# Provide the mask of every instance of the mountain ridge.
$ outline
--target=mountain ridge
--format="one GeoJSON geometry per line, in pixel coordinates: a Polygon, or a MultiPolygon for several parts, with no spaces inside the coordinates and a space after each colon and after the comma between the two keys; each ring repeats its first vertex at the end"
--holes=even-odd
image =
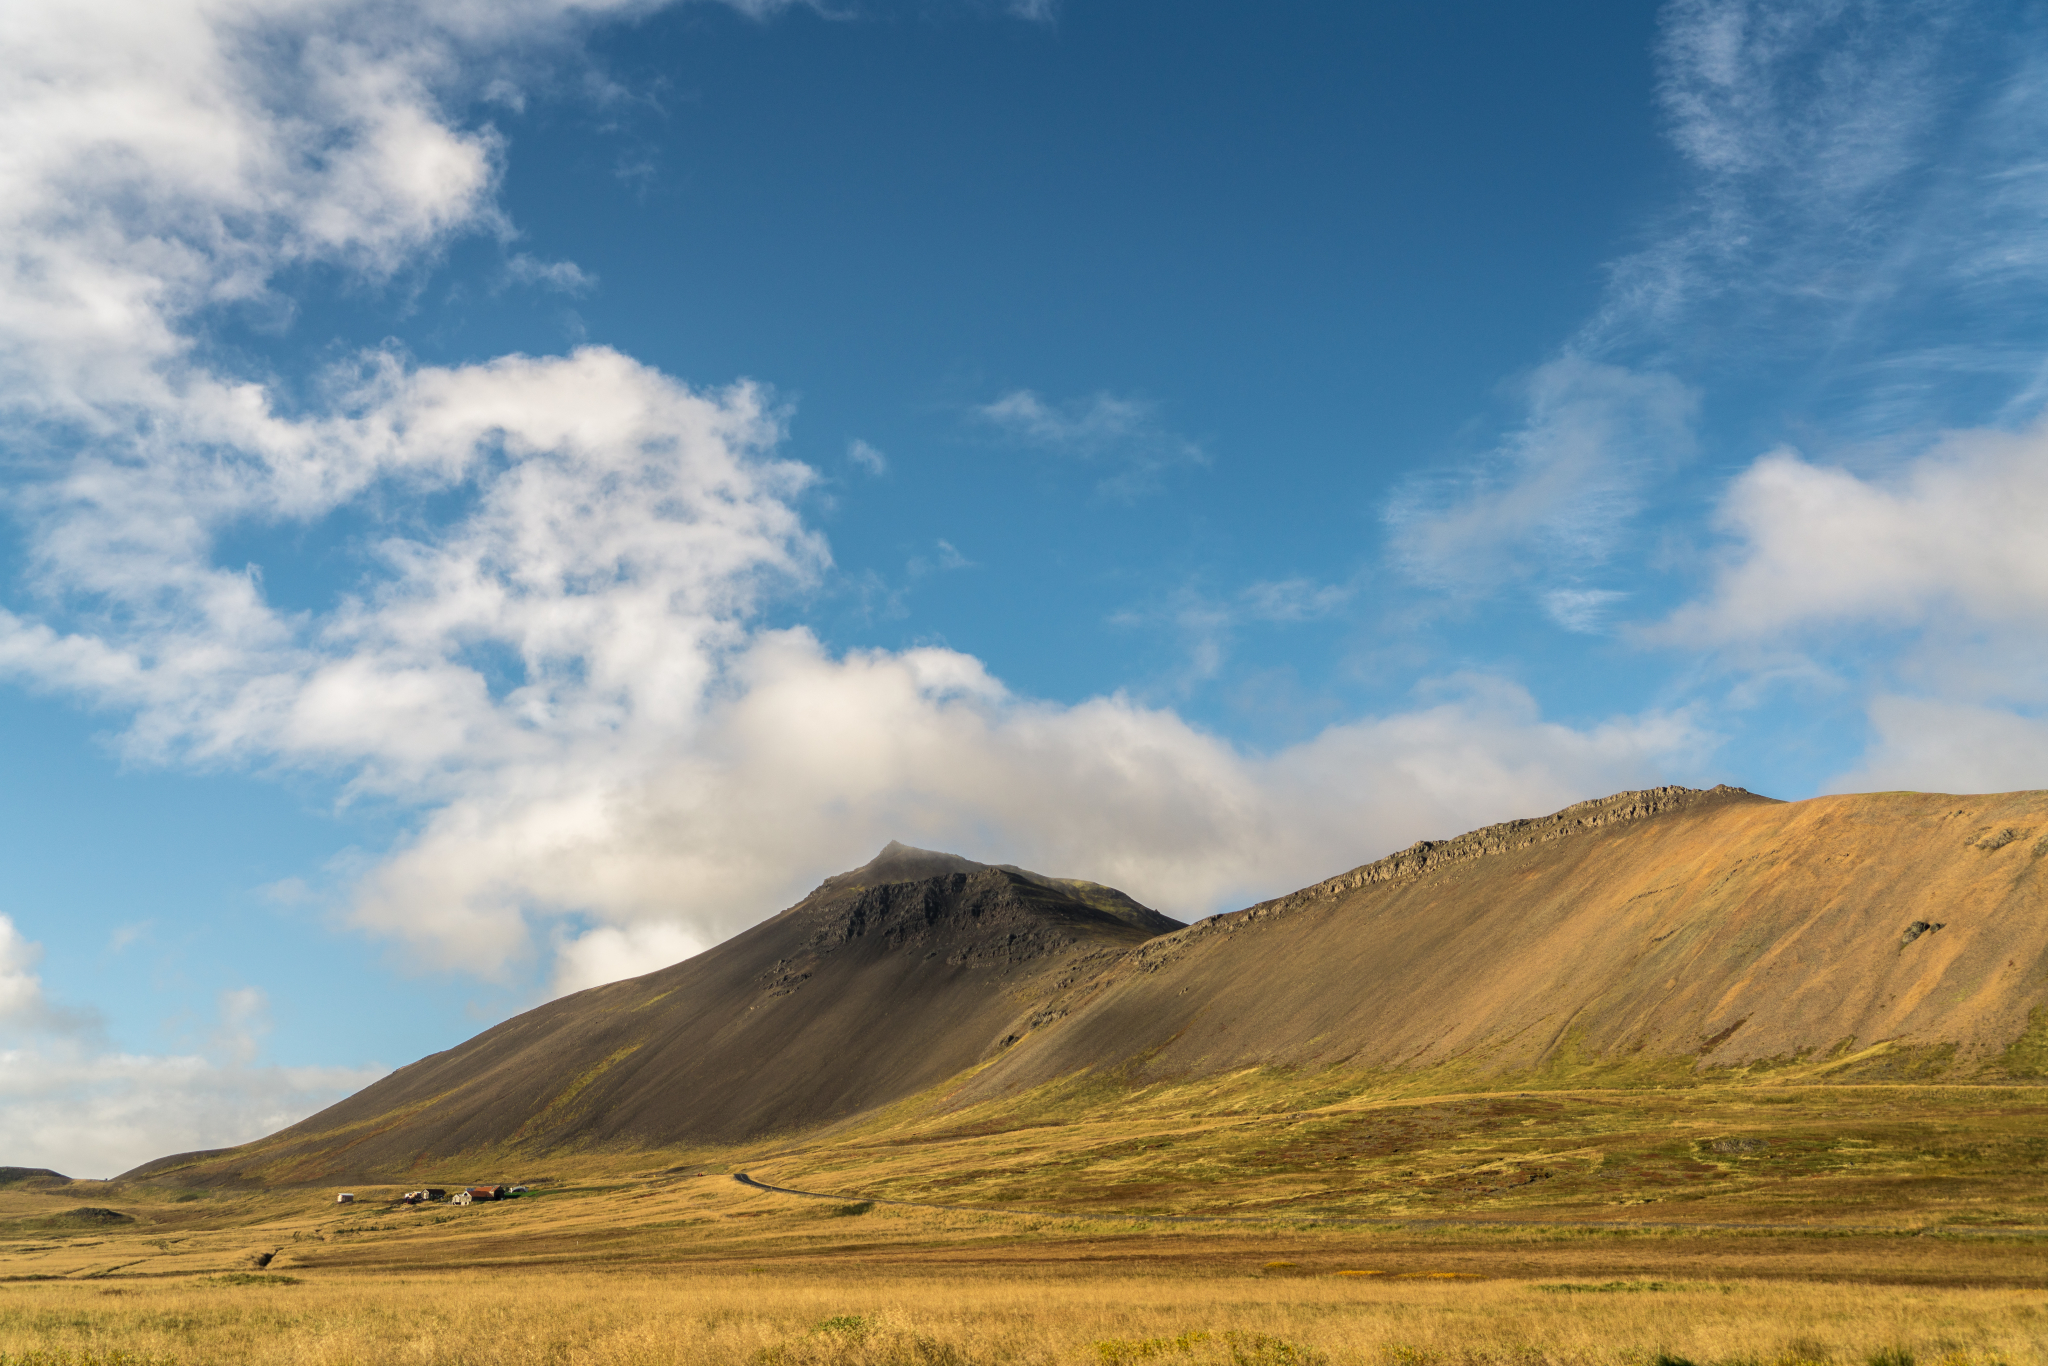
{"type": "Polygon", "coordinates": [[[1375,1072],[1462,1067],[1473,1085],[1583,1063],[1648,1068],[1674,1085],[1702,1069],[1797,1067],[1824,1079],[2037,1080],[2048,1073],[2048,794],[1870,794],[1787,803],[1726,787],[1629,791],[1402,850],[1284,896],[1185,927],[1108,888],[892,843],[865,866],[828,878],[796,905],[690,961],[544,1005],[400,1071],[301,1124],[239,1149],[158,1160],[130,1176],[297,1180],[407,1169],[469,1152],[712,1147],[842,1123],[904,1100],[962,1109],[1084,1076],[1133,1085],[1267,1067],[1375,1072]]]}

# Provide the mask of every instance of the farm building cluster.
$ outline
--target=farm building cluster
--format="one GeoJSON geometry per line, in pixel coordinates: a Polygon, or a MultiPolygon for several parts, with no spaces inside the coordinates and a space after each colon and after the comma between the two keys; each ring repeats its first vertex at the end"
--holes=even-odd
{"type": "MultiPolygon", "coordinates": [[[[529,1192],[526,1185],[472,1185],[455,1191],[452,1197],[445,1188],[427,1188],[406,1192],[396,1202],[409,1209],[422,1204],[444,1202],[461,1206],[513,1198],[529,1192]]],[[[356,1202],[356,1195],[351,1192],[339,1192],[336,1199],[336,1204],[351,1204],[356,1202]]]]}

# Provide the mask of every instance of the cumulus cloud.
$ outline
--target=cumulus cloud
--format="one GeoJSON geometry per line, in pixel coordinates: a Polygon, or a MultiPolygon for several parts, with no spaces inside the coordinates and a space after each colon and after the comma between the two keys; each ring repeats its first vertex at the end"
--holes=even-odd
{"type": "Polygon", "coordinates": [[[656,918],[622,926],[602,925],[576,933],[563,933],[555,944],[555,968],[551,982],[551,994],[560,995],[642,974],[681,961],[711,946],[707,938],[665,918],[656,918]]]}
{"type": "Polygon", "coordinates": [[[1762,456],[1733,482],[1718,510],[1718,524],[1734,541],[1704,598],[1678,611],[1657,634],[1662,639],[1709,645],[1836,627],[1912,627],[1968,619],[1996,629],[2036,631],[2048,617],[2048,430],[2038,426],[2022,435],[1982,431],[1956,434],[1888,475],[1871,477],[1808,461],[1787,448],[1762,456]]]}
{"type": "Polygon", "coordinates": [[[1014,696],[971,657],[939,648],[833,656],[803,631],[762,632],[732,664],[733,691],[707,715],[699,746],[676,750],[632,781],[545,806],[516,793],[480,792],[437,811],[414,844],[381,867],[372,882],[384,932],[470,958],[519,936],[521,906],[598,907],[616,930],[577,938],[561,983],[593,980],[590,964],[656,964],[635,946],[643,939],[664,950],[719,939],[800,896],[824,874],[863,862],[891,837],[1111,883],[1184,917],[1291,887],[1417,839],[1655,779],[1674,765],[1697,764],[1712,740],[1684,713],[1624,718],[1583,730],[1544,722],[1526,691],[1492,678],[1458,678],[1414,709],[1332,728],[1308,742],[1270,755],[1246,754],[1164,710],[1112,695],[1068,708],[1014,696]]]}
{"type": "Polygon", "coordinates": [[[1826,659],[1846,650],[1876,655],[1883,663],[1866,671],[1873,742],[1861,763],[1833,785],[1980,789],[2040,786],[2045,723],[2028,711],[2048,704],[2048,551],[2040,531],[2048,522],[2048,428],[2021,432],[1973,431],[1953,434],[1926,452],[1880,474],[1812,463],[1789,449],[1759,458],[1735,480],[1717,510],[1718,525],[1730,538],[1703,594],[1642,634],[1650,641],[1725,652],[1745,668],[1759,658],[1782,670],[1787,652],[1826,659]]]}
{"type": "Polygon", "coordinates": [[[64,1038],[75,1042],[93,1040],[103,1032],[103,1021],[96,1010],[51,1001],[36,970],[43,957],[43,946],[27,938],[9,915],[0,914],[0,1038],[33,1034],[64,1038]]]}
{"type": "Polygon", "coordinates": [[[261,1052],[263,1038],[272,1031],[268,995],[260,987],[246,986],[221,992],[216,1000],[220,1026],[214,1037],[215,1050],[234,1064],[247,1065],[261,1052]]]}

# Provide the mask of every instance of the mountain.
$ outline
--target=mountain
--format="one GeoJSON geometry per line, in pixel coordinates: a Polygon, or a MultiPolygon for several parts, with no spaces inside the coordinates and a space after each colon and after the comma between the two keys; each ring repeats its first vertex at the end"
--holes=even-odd
{"type": "Polygon", "coordinates": [[[2048,792],[1973,797],[1893,792],[1783,803],[1738,790],[1666,788],[1611,797],[1411,849],[1284,897],[1147,942],[1099,975],[1050,997],[1039,1013],[1054,1020],[960,1089],[962,1105],[1082,1072],[1114,1068],[1133,1082],[1267,1065],[1383,1070],[1461,1064],[1483,1077],[1564,1064],[1664,1060],[1705,1068],[1820,1061],[1833,1079],[2001,1078],[2048,1066],[2048,792]]]}
{"type": "Polygon", "coordinates": [[[1086,1074],[1132,1083],[1272,1067],[1380,1072],[1451,1066],[1472,1088],[1562,1066],[1635,1066],[1673,1078],[1689,1069],[1797,1065],[1824,1079],[2012,1080],[2048,1075],[2048,792],[1967,797],[1895,792],[1784,803],[1733,788],[1630,792],[1416,846],[1276,900],[1184,927],[1112,889],[895,845],[763,924],[683,964],[555,1001],[400,1071],[287,1131],[239,1149],[166,1158],[131,1173],[191,1181],[390,1175],[465,1152],[724,1143],[814,1127],[946,1085],[943,1104],[961,1107],[1086,1074]]]}
{"type": "Polygon", "coordinates": [[[1093,974],[1135,945],[1183,926],[1113,889],[891,843],[869,865],[828,879],[795,906],[704,953],[654,973],[572,994],[502,1023],[456,1048],[424,1058],[277,1135],[240,1148],[164,1158],[128,1173],[136,1178],[180,1171],[187,1180],[290,1179],[405,1171],[418,1162],[508,1144],[542,1150],[568,1145],[652,1146],[683,1141],[723,1142],[819,1124],[917,1093],[993,1057],[1025,1032],[1036,1004],[1068,977],[1093,974]]]}

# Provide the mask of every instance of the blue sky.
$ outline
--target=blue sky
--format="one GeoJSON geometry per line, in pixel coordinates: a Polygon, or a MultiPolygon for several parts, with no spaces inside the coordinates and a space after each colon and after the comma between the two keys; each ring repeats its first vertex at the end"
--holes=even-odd
{"type": "Polygon", "coordinates": [[[1426,838],[1636,785],[1731,782],[1786,798],[1881,787],[1994,791],[2042,784],[2048,456],[2039,424],[2048,355],[2048,52],[2038,12],[2020,4],[1294,5],[971,0],[490,5],[322,0],[34,4],[0,46],[6,225],[0,353],[7,515],[0,531],[0,1095],[0,1159],[101,1176],[163,1152],[248,1139],[551,995],[673,962],[761,919],[892,838],[1109,882],[1183,918],[1248,904],[1426,838]]]}

